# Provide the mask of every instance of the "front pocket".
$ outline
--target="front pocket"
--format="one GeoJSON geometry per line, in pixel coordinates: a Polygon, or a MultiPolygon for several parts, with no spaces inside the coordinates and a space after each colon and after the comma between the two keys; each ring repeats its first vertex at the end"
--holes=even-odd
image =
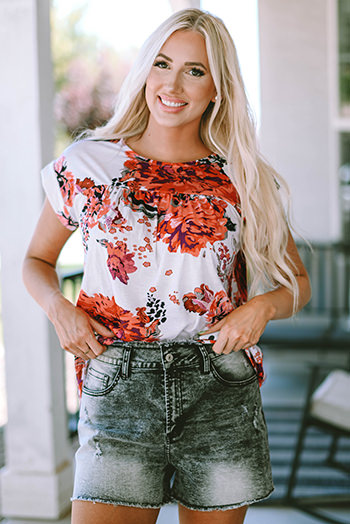
{"type": "Polygon", "coordinates": [[[241,385],[249,383],[257,379],[256,372],[242,349],[237,352],[232,351],[230,354],[222,354],[218,355],[213,352],[209,354],[211,363],[211,371],[214,377],[220,382],[226,385],[231,386],[241,385]]]}
{"type": "Polygon", "coordinates": [[[83,392],[92,396],[100,396],[107,393],[115,386],[119,379],[120,376],[121,364],[113,364],[100,360],[97,358],[90,360],[88,365],[83,384],[83,392]]]}

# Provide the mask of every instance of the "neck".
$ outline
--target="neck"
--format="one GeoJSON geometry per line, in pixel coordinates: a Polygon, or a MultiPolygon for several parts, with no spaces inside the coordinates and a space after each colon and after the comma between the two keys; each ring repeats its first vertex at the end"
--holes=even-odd
{"type": "Polygon", "coordinates": [[[180,128],[165,127],[149,122],[147,127],[141,138],[135,140],[132,138],[127,140],[129,146],[142,156],[165,162],[184,162],[204,157],[212,152],[204,145],[199,136],[199,129],[189,129],[184,127],[180,128]]]}

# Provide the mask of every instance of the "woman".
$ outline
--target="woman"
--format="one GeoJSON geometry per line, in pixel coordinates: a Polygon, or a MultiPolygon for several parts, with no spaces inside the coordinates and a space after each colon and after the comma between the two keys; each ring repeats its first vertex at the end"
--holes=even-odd
{"type": "Polygon", "coordinates": [[[197,9],[186,9],[171,16],[146,41],[118,96],[115,114],[105,126],[67,148],[60,158],[43,169],[42,178],[47,197],[24,263],[24,282],[53,323],[63,349],[75,354],[78,380],[82,394],[72,516],[72,523],[155,523],[161,504],[178,501],[180,523],[242,523],[249,504],[267,497],[273,491],[266,431],[259,390],[263,377],[262,354],[256,345],[269,320],[287,317],[304,306],[310,298],[310,283],[288,228],[278,189],[285,182],[262,158],[256,146],[255,131],[244,90],[234,44],[222,20],[197,9]],[[85,253],[84,278],[76,307],[60,293],[55,266],[59,254],[69,235],[80,225],[85,253]],[[246,264],[249,276],[249,301],[247,295],[246,264]]]}

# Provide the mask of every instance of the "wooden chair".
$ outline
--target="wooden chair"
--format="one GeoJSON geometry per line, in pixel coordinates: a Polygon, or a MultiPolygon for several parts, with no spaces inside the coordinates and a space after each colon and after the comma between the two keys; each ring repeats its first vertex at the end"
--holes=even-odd
{"type": "Polygon", "coordinates": [[[328,500],[324,496],[296,498],[293,493],[297,485],[297,476],[301,461],[301,455],[305,445],[305,438],[310,427],[315,427],[333,436],[326,461],[326,465],[340,470],[349,475],[349,493],[350,491],[350,465],[339,462],[336,457],[338,441],[340,437],[350,438],[350,374],[349,370],[336,369],[327,374],[325,379],[319,384],[320,376],[329,366],[319,364],[312,367],[305,405],[294,455],[286,496],[286,503],[322,520],[332,524],[344,524],[345,520],[339,520],[323,513],[319,508],[324,504],[330,505],[337,504],[350,504],[349,494],[332,495],[328,500]]]}

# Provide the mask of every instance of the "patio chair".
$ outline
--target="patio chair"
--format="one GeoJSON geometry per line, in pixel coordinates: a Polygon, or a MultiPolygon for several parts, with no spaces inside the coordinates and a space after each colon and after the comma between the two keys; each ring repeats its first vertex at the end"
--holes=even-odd
{"type": "Polygon", "coordinates": [[[349,475],[349,493],[350,491],[350,464],[339,461],[336,457],[340,437],[350,438],[350,371],[339,369],[332,370],[320,384],[316,387],[320,380],[320,374],[330,367],[320,364],[312,366],[305,405],[294,455],[286,496],[286,503],[323,521],[333,524],[344,524],[345,521],[326,515],[319,507],[325,504],[331,505],[338,504],[350,504],[349,494],[339,493],[328,498],[324,496],[302,497],[294,497],[294,491],[298,483],[298,471],[301,464],[301,455],[305,447],[305,440],[309,427],[315,427],[331,436],[331,442],[325,464],[331,468],[335,468],[349,475]]]}

